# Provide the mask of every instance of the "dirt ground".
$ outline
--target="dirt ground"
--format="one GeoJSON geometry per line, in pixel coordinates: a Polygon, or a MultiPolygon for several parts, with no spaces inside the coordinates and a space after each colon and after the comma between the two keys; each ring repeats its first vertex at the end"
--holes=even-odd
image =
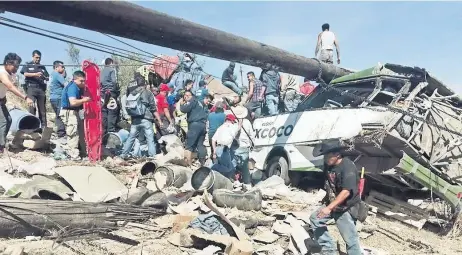
{"type": "MultiPolygon", "coordinates": [[[[138,254],[170,255],[175,254],[193,254],[199,250],[178,247],[171,244],[167,239],[175,232],[170,228],[158,228],[154,230],[147,230],[134,227],[125,227],[113,233],[128,238],[141,242],[136,247],[108,239],[68,241],[62,244],[57,244],[50,240],[10,239],[0,239],[0,254],[8,248],[23,247],[26,254],[48,255],[55,254],[65,254],[69,255],[78,254],[138,254]]],[[[451,239],[426,229],[419,230],[397,221],[392,221],[384,218],[379,215],[370,215],[365,224],[378,227],[373,234],[364,239],[360,240],[362,247],[373,248],[383,252],[378,254],[411,254],[415,255],[428,254],[462,254],[461,238],[451,239]]],[[[123,184],[129,184],[134,173],[141,168],[144,162],[133,163],[119,162],[110,158],[98,164],[105,167],[117,177],[123,184]]],[[[43,153],[26,150],[15,154],[10,152],[10,156],[26,162],[33,162],[42,157],[50,156],[43,153]]],[[[341,254],[346,254],[345,246],[335,225],[329,225],[329,229],[334,237],[338,241],[341,254]]],[[[275,243],[286,249],[289,240],[288,236],[280,236],[275,243]]],[[[160,217],[159,221],[168,223],[173,214],[168,214],[160,217]]],[[[285,211],[302,211],[306,209],[281,207],[285,211]]],[[[69,164],[81,164],[83,163],[57,161],[58,165],[69,164]]],[[[264,245],[253,242],[254,248],[256,249],[264,245]]],[[[258,228],[258,232],[271,230],[269,228],[258,228]]],[[[152,222],[144,223],[154,226],[152,222]]],[[[291,254],[289,251],[284,254],[291,254]]]]}
{"type": "MultiPolygon", "coordinates": [[[[173,231],[168,230],[157,232],[147,231],[132,227],[114,232],[118,235],[131,238],[141,242],[141,244],[134,246],[127,245],[122,243],[106,239],[89,241],[89,240],[70,241],[60,245],[56,244],[49,240],[29,241],[25,239],[0,239],[0,251],[4,250],[8,247],[24,247],[24,251],[28,254],[46,255],[59,254],[65,254],[69,255],[78,254],[93,254],[97,255],[102,254],[152,254],[161,255],[184,254],[193,254],[199,250],[180,248],[168,243],[167,238],[173,231]]],[[[433,254],[451,255],[458,254],[462,254],[461,238],[453,239],[449,239],[426,230],[417,230],[402,224],[398,222],[390,221],[381,218],[369,219],[380,229],[387,229],[387,232],[383,232],[375,231],[371,236],[366,239],[361,239],[361,247],[374,248],[386,253],[383,254],[397,255],[406,254],[410,255],[433,254]],[[409,239],[413,241],[405,241],[409,239]]],[[[328,227],[335,239],[339,241],[342,254],[346,254],[343,242],[334,224],[328,227]]],[[[281,237],[276,243],[285,243],[287,238],[281,237]]],[[[255,247],[262,246],[255,243],[255,247]]]]}

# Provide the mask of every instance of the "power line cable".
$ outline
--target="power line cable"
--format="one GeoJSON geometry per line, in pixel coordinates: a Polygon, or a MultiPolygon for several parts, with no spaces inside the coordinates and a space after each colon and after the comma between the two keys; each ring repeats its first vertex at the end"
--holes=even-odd
{"type": "MultiPolygon", "coordinates": [[[[102,33],[100,33],[104,35],[123,44],[142,52],[150,55],[145,55],[138,52],[135,52],[120,48],[88,40],[77,37],[64,34],[45,29],[30,25],[13,20],[4,17],[0,17],[0,19],[5,21],[23,26],[32,28],[60,36],[78,41],[88,43],[94,45],[92,46],[97,46],[105,48],[108,50],[117,51],[119,52],[124,51],[130,54],[139,55],[146,57],[157,59],[170,64],[177,65],[179,63],[174,63],[156,55],[143,50],[136,47],[128,43],[109,35],[102,33]]],[[[217,79],[221,79],[221,78],[208,73],[204,71],[201,66],[200,71],[206,75],[213,77],[217,79]]],[[[192,57],[191,57],[193,61],[197,63],[192,57]]],[[[150,62],[149,65],[153,65],[150,62]]],[[[69,42],[72,43],[74,42],[69,42]]],[[[106,51],[101,51],[104,52],[106,51]]]]}

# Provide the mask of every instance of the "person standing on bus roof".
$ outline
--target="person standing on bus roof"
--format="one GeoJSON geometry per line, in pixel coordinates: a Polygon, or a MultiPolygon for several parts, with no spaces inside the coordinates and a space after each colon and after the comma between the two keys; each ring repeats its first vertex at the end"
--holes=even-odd
{"type": "Polygon", "coordinates": [[[337,57],[337,63],[340,64],[340,51],[338,42],[335,35],[331,30],[330,32],[330,24],[326,23],[322,25],[322,31],[318,36],[316,48],[315,52],[315,56],[318,56],[318,52],[320,51],[320,53],[318,59],[322,62],[329,64],[333,64],[333,52],[334,46],[336,47],[337,57]]]}

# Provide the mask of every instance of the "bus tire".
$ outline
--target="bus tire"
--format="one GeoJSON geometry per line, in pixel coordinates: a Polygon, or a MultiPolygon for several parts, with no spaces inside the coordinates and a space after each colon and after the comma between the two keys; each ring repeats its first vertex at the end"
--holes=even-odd
{"type": "Polygon", "coordinates": [[[289,166],[287,161],[284,157],[280,156],[275,156],[268,160],[268,161],[266,165],[266,169],[265,173],[268,178],[274,175],[277,175],[283,179],[286,185],[290,184],[289,171],[289,166]]]}

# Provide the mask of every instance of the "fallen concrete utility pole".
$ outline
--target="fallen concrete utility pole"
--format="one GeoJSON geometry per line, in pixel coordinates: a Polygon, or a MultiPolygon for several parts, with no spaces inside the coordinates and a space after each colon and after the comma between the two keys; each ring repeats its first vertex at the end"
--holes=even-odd
{"type": "Polygon", "coordinates": [[[119,204],[101,203],[72,202],[66,201],[26,199],[10,199],[4,198],[0,200],[0,237],[14,238],[29,236],[49,236],[56,237],[57,232],[60,238],[64,238],[68,236],[76,237],[76,232],[80,232],[84,231],[84,234],[100,233],[103,234],[111,231],[117,229],[117,221],[139,221],[165,214],[166,208],[153,208],[119,204]]]}
{"type": "MultiPolygon", "coordinates": [[[[268,63],[277,66],[280,71],[313,79],[318,76],[319,64],[316,60],[296,55],[274,47],[215,29],[174,17],[124,1],[117,1],[73,2],[69,1],[53,2],[6,2],[0,2],[0,9],[11,12],[100,32],[170,48],[198,54],[215,58],[232,61],[252,66],[263,67],[268,63]],[[64,15],[61,10],[67,10],[77,13],[83,13],[86,15],[64,15]]],[[[350,71],[331,65],[322,64],[322,78],[329,83],[334,77],[339,77],[351,73],[350,71]]]]}

